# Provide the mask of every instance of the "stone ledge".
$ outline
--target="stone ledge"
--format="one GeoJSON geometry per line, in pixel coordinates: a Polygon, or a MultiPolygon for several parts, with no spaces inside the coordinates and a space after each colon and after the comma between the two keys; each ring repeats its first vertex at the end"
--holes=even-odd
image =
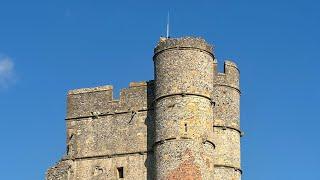
{"type": "Polygon", "coordinates": [[[68,93],[68,95],[72,95],[86,93],[94,92],[105,91],[113,90],[113,87],[110,85],[105,85],[107,86],[102,86],[90,88],[83,88],[71,90],[68,93]]]}

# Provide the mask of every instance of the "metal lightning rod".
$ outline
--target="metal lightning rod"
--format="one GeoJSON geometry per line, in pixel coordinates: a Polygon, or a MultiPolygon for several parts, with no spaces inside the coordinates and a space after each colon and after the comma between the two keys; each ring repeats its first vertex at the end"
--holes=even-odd
{"type": "Polygon", "coordinates": [[[167,21],[167,25],[166,38],[167,38],[171,37],[169,35],[169,30],[170,26],[169,28],[170,24],[170,15],[168,10],[167,21]]]}

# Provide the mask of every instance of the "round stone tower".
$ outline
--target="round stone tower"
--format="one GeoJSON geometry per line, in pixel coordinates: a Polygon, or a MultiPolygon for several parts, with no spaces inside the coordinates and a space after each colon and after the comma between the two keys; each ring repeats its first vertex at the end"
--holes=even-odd
{"type": "Polygon", "coordinates": [[[154,149],[156,165],[156,175],[155,179],[160,180],[190,179],[199,180],[213,179],[214,173],[214,150],[215,146],[213,142],[213,106],[212,95],[214,84],[214,57],[212,47],[201,38],[185,37],[183,38],[161,38],[160,41],[154,51],[155,83],[155,98],[154,102],[155,114],[155,136],[154,149]]]}
{"type": "Polygon", "coordinates": [[[228,61],[224,62],[224,72],[221,73],[217,71],[217,65],[215,60],[214,68],[215,70],[214,79],[213,98],[215,102],[215,107],[213,108],[214,116],[213,114],[214,126],[214,140],[216,147],[214,156],[215,170],[215,180],[240,180],[242,173],[240,163],[240,138],[242,134],[240,130],[240,99],[239,76],[239,71],[235,63],[228,61]]]}

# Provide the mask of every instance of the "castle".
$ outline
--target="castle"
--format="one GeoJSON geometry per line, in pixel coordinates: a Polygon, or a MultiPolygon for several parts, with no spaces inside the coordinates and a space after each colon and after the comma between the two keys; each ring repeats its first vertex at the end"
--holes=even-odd
{"type": "Polygon", "coordinates": [[[218,72],[217,64],[212,47],[201,38],[185,37],[181,38],[161,38],[155,49],[153,58],[155,79],[147,82],[131,82],[128,88],[121,90],[119,100],[113,99],[113,86],[105,86],[72,90],[68,92],[66,121],[67,133],[67,151],[65,156],[53,167],[48,170],[46,176],[46,180],[114,180],[118,179],[139,180],[240,180],[242,172],[240,166],[240,138],[242,134],[240,130],[240,104],[239,71],[235,63],[228,61],[224,61],[224,72],[218,72]]]}

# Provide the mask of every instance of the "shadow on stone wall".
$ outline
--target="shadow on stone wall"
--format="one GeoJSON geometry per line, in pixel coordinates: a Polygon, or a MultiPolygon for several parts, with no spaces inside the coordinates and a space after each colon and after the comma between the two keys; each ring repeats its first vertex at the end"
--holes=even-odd
{"type": "Polygon", "coordinates": [[[147,125],[147,150],[148,148],[147,158],[145,164],[145,165],[147,169],[147,180],[154,180],[155,174],[155,160],[153,148],[155,132],[154,125],[154,112],[153,108],[154,94],[154,81],[148,81],[147,84],[147,106],[149,110],[148,111],[147,116],[145,120],[145,124],[147,125]]]}

